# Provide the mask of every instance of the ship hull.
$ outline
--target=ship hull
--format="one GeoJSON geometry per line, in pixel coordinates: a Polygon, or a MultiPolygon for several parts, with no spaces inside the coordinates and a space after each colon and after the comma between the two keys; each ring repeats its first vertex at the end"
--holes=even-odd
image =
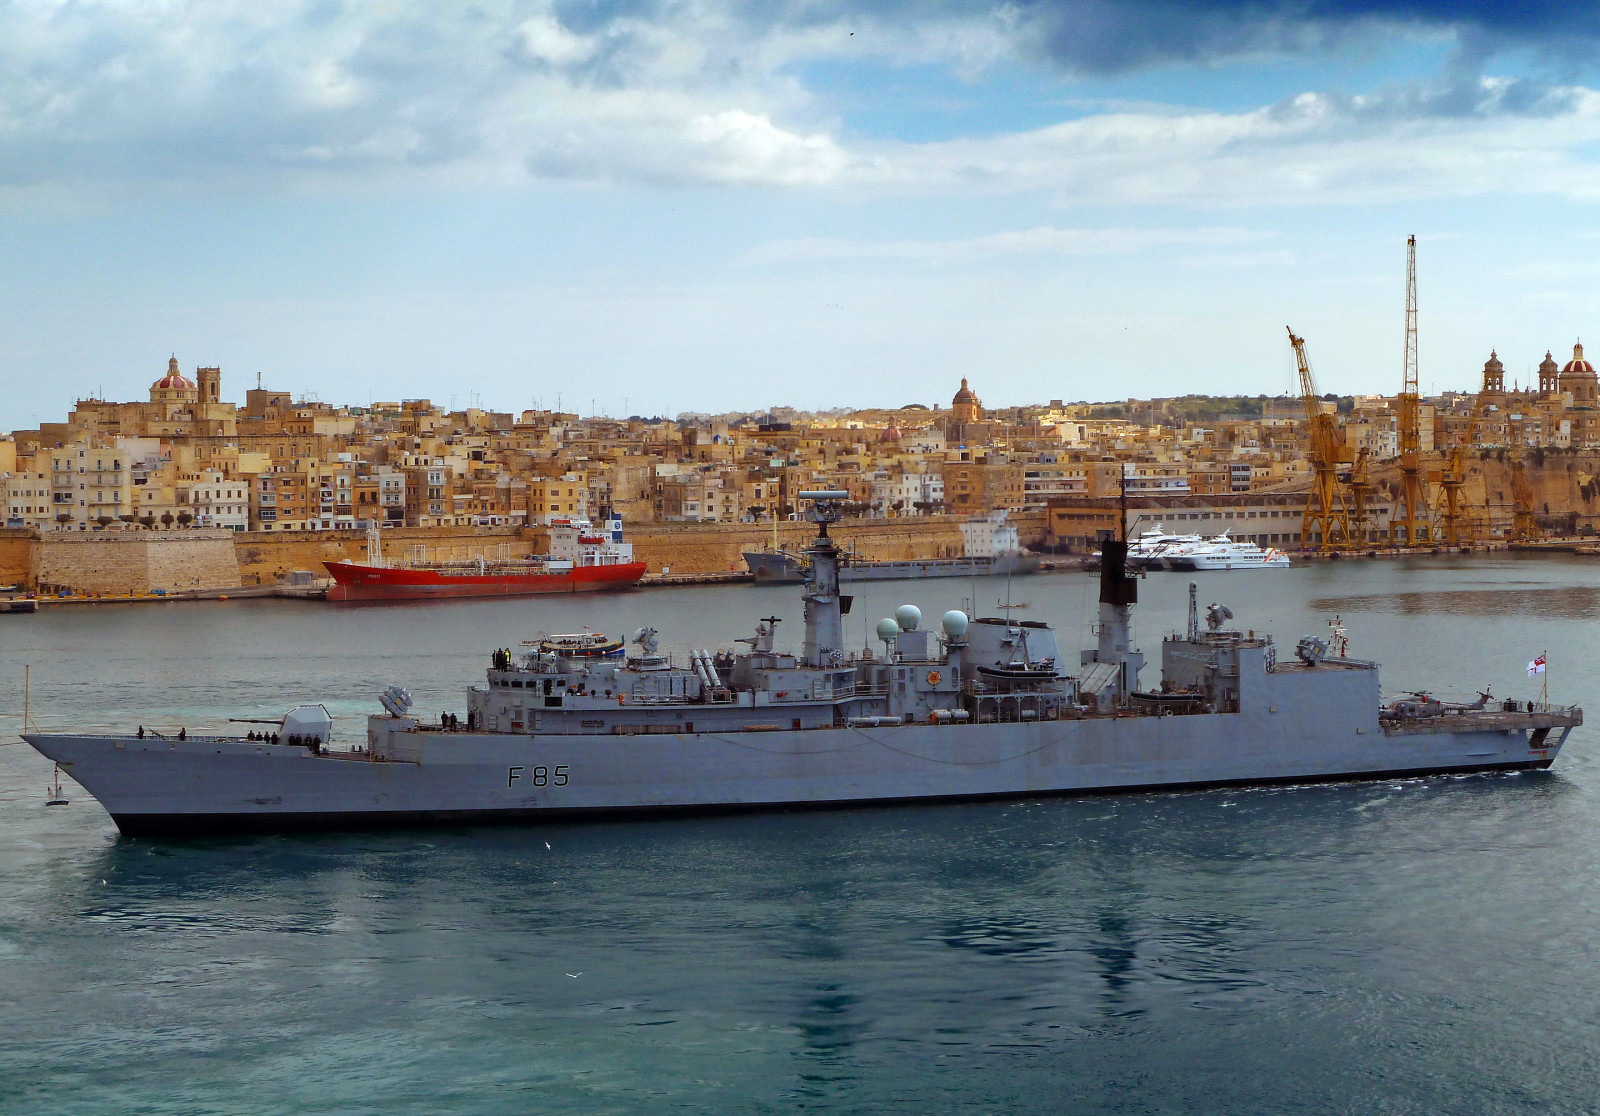
{"type": "Polygon", "coordinates": [[[333,601],[376,601],[433,599],[464,597],[509,597],[603,591],[629,588],[637,585],[648,567],[642,562],[595,566],[578,566],[560,573],[537,573],[520,571],[446,572],[436,568],[398,568],[365,566],[346,562],[323,563],[335,583],[328,591],[327,598],[333,601]]]}
{"type": "Polygon", "coordinates": [[[792,731],[614,735],[408,732],[395,737],[407,759],[310,753],[303,748],[204,738],[181,740],[30,734],[27,740],[102,803],[123,833],[133,836],[415,825],[509,823],[620,815],[835,807],[1348,780],[1549,767],[1566,733],[1540,729],[1536,716],[1460,732],[1436,721],[1412,732],[1338,720],[1283,738],[1281,719],[1240,713],[1178,717],[1110,718],[989,725],[920,725],[792,731]]]}

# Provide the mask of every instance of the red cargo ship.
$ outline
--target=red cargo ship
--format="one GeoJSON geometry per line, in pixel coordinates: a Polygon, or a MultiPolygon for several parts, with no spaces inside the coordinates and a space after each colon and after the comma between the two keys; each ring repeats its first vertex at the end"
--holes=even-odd
{"type": "Polygon", "coordinates": [[[623,542],[620,517],[611,517],[604,532],[595,532],[587,520],[556,520],[551,522],[551,554],[512,562],[428,563],[393,567],[382,561],[381,547],[369,541],[369,551],[378,561],[366,565],[349,562],[323,563],[336,584],[328,589],[327,598],[334,601],[367,601],[490,596],[517,596],[602,591],[627,588],[636,585],[646,571],[646,563],[633,561],[631,544],[623,542]]]}

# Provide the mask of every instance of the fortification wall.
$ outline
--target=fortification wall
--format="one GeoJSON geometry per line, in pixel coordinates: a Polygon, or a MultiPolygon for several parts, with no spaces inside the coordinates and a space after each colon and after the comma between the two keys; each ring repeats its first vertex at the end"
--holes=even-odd
{"type": "Polygon", "coordinates": [[[233,588],[242,584],[232,531],[195,531],[160,532],[163,537],[145,539],[148,587],[171,590],[233,588]]]}
{"type": "MultiPolygon", "coordinates": [[[[1532,511],[1545,532],[1561,534],[1600,533],[1600,452],[1590,450],[1573,452],[1533,449],[1522,455],[1523,472],[1532,498],[1532,511]]],[[[1510,532],[1514,524],[1516,455],[1507,449],[1475,450],[1467,454],[1464,493],[1466,505],[1473,520],[1473,533],[1480,541],[1510,532]]],[[[1398,491],[1398,468],[1386,461],[1374,476],[1392,494],[1398,491]]],[[[1439,498],[1437,485],[1430,482],[1429,491],[1436,504],[1439,498]]],[[[1437,471],[1437,458],[1428,463],[1429,471],[1437,471]]]]}
{"type": "Polygon", "coordinates": [[[32,588],[34,576],[34,553],[36,533],[28,528],[0,528],[0,584],[7,585],[13,584],[32,588]]]}
{"type": "MultiPolygon", "coordinates": [[[[741,554],[747,550],[768,548],[772,543],[771,524],[653,524],[628,527],[636,558],[646,562],[652,574],[668,568],[675,573],[702,573],[745,569],[741,554]]],[[[866,560],[881,561],[961,556],[965,551],[960,517],[935,516],[841,521],[829,530],[842,547],[866,560]]],[[[792,550],[801,549],[816,536],[816,526],[807,522],[788,522],[779,525],[779,543],[792,550]]],[[[1012,516],[1025,546],[1042,540],[1045,530],[1044,513],[1012,516]]]]}
{"type": "MultiPolygon", "coordinates": [[[[235,536],[240,571],[245,585],[272,584],[292,570],[309,570],[319,577],[324,575],[323,561],[369,561],[365,532],[271,532],[241,533],[235,536]]],[[[513,559],[548,550],[548,534],[541,528],[392,528],[381,531],[384,556],[391,561],[419,559],[428,561],[467,560],[480,556],[489,559],[505,556],[513,559]]]]}
{"type": "Polygon", "coordinates": [[[181,530],[77,533],[44,531],[34,544],[34,581],[42,592],[69,590],[78,594],[126,594],[165,590],[235,588],[240,582],[232,532],[216,530],[181,530]]]}

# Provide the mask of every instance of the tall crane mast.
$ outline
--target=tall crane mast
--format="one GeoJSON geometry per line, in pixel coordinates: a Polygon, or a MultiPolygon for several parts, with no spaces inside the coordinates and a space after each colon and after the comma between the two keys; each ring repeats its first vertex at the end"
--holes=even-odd
{"type": "Polygon", "coordinates": [[[1421,456],[1421,410],[1418,371],[1416,266],[1416,238],[1408,236],[1407,252],[1406,327],[1403,389],[1397,399],[1398,443],[1400,462],[1400,490],[1391,518],[1391,530],[1394,542],[1401,546],[1417,546],[1429,542],[1432,534],[1421,456]]]}
{"type": "Polygon", "coordinates": [[[1296,358],[1308,432],[1308,461],[1311,466],[1313,485],[1302,520],[1301,545],[1309,549],[1315,540],[1320,553],[1348,549],[1353,543],[1350,515],[1338,474],[1338,464],[1351,462],[1352,456],[1349,449],[1338,436],[1335,417],[1324,410],[1305,349],[1304,339],[1295,335],[1290,327],[1288,333],[1296,358]]]}

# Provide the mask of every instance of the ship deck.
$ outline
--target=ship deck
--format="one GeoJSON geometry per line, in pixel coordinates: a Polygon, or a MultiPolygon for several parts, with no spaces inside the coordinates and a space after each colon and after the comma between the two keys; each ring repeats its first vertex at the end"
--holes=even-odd
{"type": "Polygon", "coordinates": [[[1576,706],[1545,706],[1532,711],[1470,710],[1447,712],[1436,716],[1406,719],[1384,719],[1381,723],[1385,734],[1390,736],[1447,733],[1501,731],[1507,732],[1569,729],[1583,724],[1582,710],[1576,706]]]}

